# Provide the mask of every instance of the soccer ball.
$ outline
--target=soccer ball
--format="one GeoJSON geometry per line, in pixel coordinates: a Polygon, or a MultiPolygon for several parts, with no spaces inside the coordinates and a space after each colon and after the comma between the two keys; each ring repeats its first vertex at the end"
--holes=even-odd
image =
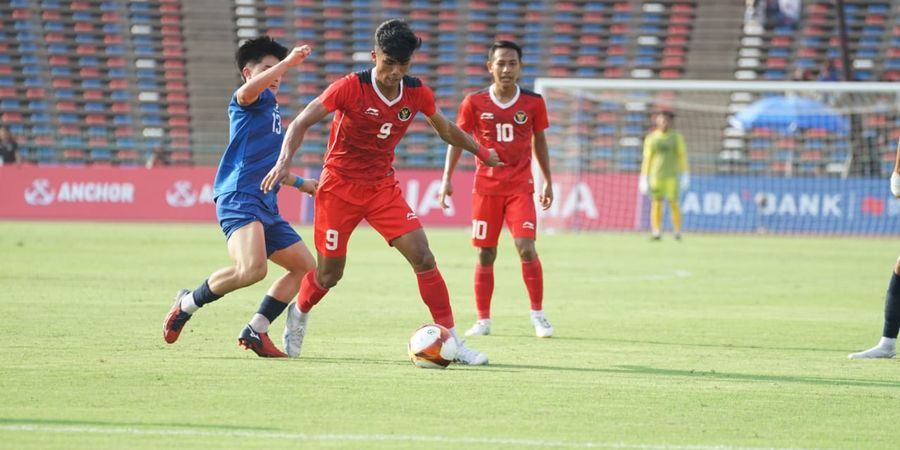
{"type": "Polygon", "coordinates": [[[408,342],[408,354],[412,362],[417,366],[423,368],[433,368],[442,369],[447,367],[457,356],[457,343],[447,328],[436,324],[428,324],[422,326],[415,331],[408,342]]]}

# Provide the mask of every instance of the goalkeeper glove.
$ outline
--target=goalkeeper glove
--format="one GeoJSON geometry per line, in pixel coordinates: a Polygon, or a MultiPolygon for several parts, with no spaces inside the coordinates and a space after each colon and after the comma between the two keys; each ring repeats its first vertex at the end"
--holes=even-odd
{"type": "Polygon", "coordinates": [[[639,192],[643,195],[647,195],[649,190],[649,182],[647,177],[642,175],[639,178],[639,192]]]}
{"type": "Polygon", "coordinates": [[[681,191],[685,191],[688,190],[690,183],[690,176],[688,172],[683,172],[680,177],[679,183],[679,187],[681,191]]]}
{"type": "Polygon", "coordinates": [[[894,196],[900,198],[900,175],[896,171],[892,173],[890,180],[891,191],[894,196]]]}

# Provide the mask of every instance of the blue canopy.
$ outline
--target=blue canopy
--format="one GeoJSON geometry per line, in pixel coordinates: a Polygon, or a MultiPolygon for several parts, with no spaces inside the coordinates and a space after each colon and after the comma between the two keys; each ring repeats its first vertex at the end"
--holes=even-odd
{"type": "Polygon", "coordinates": [[[742,129],[767,128],[784,133],[793,133],[799,130],[812,129],[823,129],[833,133],[846,134],[850,127],[847,119],[822,102],[804,96],[773,96],[758,100],[731,118],[732,125],[742,129]]]}

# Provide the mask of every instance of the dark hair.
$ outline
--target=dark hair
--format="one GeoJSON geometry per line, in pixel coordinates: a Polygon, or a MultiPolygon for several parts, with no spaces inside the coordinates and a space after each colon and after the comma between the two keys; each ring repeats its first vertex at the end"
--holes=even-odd
{"type": "Polygon", "coordinates": [[[267,35],[253,39],[250,39],[240,46],[236,53],[235,58],[239,71],[242,71],[249,64],[257,64],[264,58],[270,55],[276,57],[279,61],[285,59],[288,53],[288,49],[267,35]]]}
{"type": "Polygon", "coordinates": [[[421,39],[414,33],[406,22],[400,19],[391,19],[380,24],[375,32],[375,43],[376,47],[381,49],[384,54],[402,63],[406,63],[411,59],[413,52],[421,46],[421,39]]]}
{"type": "Polygon", "coordinates": [[[491,60],[496,50],[501,49],[511,49],[515,50],[518,56],[518,60],[521,61],[522,59],[522,50],[520,46],[514,42],[506,40],[501,40],[493,43],[488,52],[488,59],[491,60]]]}
{"type": "Polygon", "coordinates": [[[656,114],[665,116],[666,117],[670,120],[674,120],[675,116],[674,112],[670,110],[660,110],[656,112],[656,114]]]}

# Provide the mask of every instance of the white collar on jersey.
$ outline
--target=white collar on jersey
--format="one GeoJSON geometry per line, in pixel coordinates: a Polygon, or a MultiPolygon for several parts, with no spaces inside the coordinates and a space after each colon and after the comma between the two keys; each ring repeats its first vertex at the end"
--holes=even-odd
{"type": "Polygon", "coordinates": [[[393,106],[401,100],[403,96],[403,87],[404,89],[403,79],[401,78],[400,82],[399,95],[393,100],[388,100],[382,93],[379,89],[376,80],[376,70],[374,67],[371,71],[371,83],[373,86],[375,92],[382,101],[388,106],[393,106]]]}
{"type": "Polygon", "coordinates": [[[498,98],[495,94],[494,89],[494,85],[492,84],[489,89],[489,93],[491,99],[495,105],[502,109],[506,109],[510,107],[515,104],[519,97],[520,93],[520,89],[518,85],[516,85],[516,92],[512,99],[507,103],[501,103],[498,98]]]}

